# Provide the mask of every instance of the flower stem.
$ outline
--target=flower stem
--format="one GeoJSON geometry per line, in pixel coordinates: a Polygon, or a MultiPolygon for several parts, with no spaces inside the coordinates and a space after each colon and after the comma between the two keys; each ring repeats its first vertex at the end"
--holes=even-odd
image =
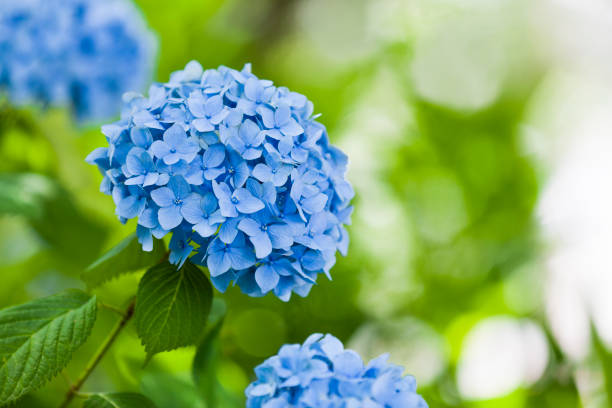
{"type": "Polygon", "coordinates": [[[122,330],[133,316],[135,304],[135,299],[133,299],[128,306],[121,320],[117,322],[117,323],[109,335],[92,358],[74,384],[69,389],[63,402],[60,406],[60,408],[64,408],[68,407],[74,397],[78,395],[80,389],[84,383],[110,348],[122,330]]]}

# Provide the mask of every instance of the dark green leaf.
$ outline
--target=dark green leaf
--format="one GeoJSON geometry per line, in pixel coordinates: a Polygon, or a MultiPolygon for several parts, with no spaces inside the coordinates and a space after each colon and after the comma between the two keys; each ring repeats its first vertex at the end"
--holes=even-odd
{"type": "Polygon", "coordinates": [[[123,240],[117,245],[104,254],[87,268],[82,274],[82,278],[90,288],[96,287],[103,283],[121,275],[149,267],[159,262],[164,256],[166,251],[163,241],[159,240],[154,240],[154,249],[150,252],[143,251],[135,233],[133,233],[123,240]]]}
{"type": "Polygon", "coordinates": [[[148,398],[138,393],[104,393],[102,394],[95,394],[88,398],[83,404],[83,408],[155,408],[155,404],[148,398]]]}
{"type": "Polygon", "coordinates": [[[96,316],[96,298],[77,290],[70,290],[59,294],[35,300],[22,305],[11,307],[0,311],[0,404],[14,401],[24,394],[40,387],[65,367],[70,360],[74,351],[85,342],[91,332],[96,316]]]}
{"type": "Polygon", "coordinates": [[[199,268],[187,261],[181,269],[177,270],[175,266],[165,262],[148,270],[140,281],[137,295],[136,314],[135,318],[137,331],[148,354],[147,360],[157,352],[166,351],[181,347],[195,344],[202,333],[211,307],[212,295],[212,288],[207,278],[199,268]]]}

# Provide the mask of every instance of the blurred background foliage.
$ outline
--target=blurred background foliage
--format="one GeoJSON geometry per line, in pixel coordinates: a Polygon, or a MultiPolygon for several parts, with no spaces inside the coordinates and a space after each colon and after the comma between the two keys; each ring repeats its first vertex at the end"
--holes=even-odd
{"type": "MultiPolygon", "coordinates": [[[[254,73],[310,97],[332,140],[350,154],[349,177],[357,191],[348,258],[339,258],[330,282],[322,278],[306,299],[294,297],[288,305],[271,296],[253,300],[232,287],[225,295],[216,292],[215,311],[227,310],[218,342],[206,351],[209,376],[194,386],[190,375],[194,348],[159,354],[143,368],[145,354],[131,325],[85,386],[86,390],[140,390],[163,408],[204,408],[213,388],[218,407],[244,406],[243,390],[253,377],[253,367],[288,342],[301,342],[312,332],[331,332],[370,359],[384,351],[418,379],[419,389],[432,407],[611,407],[612,359],[609,352],[611,312],[591,323],[591,314],[578,321],[554,300],[555,269],[547,261],[558,237],[542,232],[542,219],[551,208],[538,206],[548,183],[563,162],[555,159],[556,130],[560,128],[558,86],[570,96],[587,75],[597,85],[597,73],[583,71],[575,42],[564,43],[555,30],[578,22],[587,27],[590,20],[571,20],[577,11],[563,1],[345,0],[140,0],[136,1],[160,41],[156,79],[162,81],[193,58],[206,67],[225,65],[235,68],[252,61],[254,73]],[[574,347],[564,332],[578,332],[586,344],[574,347]]],[[[133,231],[135,224],[121,225],[115,218],[112,200],[98,192],[100,174],[83,160],[89,151],[105,143],[98,126],[77,127],[68,113],[60,110],[14,109],[4,100],[0,109],[0,308],[71,287],[83,287],[78,274],[103,251],[133,231]]],[[[93,334],[67,369],[68,377],[75,377],[117,318],[103,309],[93,334]]],[[[128,275],[94,290],[104,302],[122,307],[135,292],[139,276],[128,275]]],[[[21,407],[53,407],[68,388],[61,375],[46,387],[16,404],[21,407]]],[[[549,199],[555,202],[569,199],[567,189],[549,199]]],[[[583,33],[585,44],[592,38],[583,33]]]]}

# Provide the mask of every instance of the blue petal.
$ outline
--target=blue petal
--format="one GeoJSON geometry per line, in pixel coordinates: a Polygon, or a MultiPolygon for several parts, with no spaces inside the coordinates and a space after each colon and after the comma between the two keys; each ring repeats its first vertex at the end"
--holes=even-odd
{"type": "Polygon", "coordinates": [[[212,168],[220,166],[223,162],[225,158],[225,146],[222,144],[215,144],[210,146],[203,154],[203,163],[206,168],[212,168]]]}
{"type": "Polygon", "coordinates": [[[166,143],[162,141],[158,140],[154,142],[153,142],[151,146],[151,150],[155,156],[159,158],[163,158],[169,154],[170,153],[170,149],[166,143]]]}
{"type": "Polygon", "coordinates": [[[169,146],[177,148],[182,145],[185,141],[187,137],[185,130],[179,124],[175,124],[169,128],[164,132],[163,139],[169,146]]]}
{"type": "Polygon", "coordinates": [[[183,218],[181,214],[180,207],[172,205],[167,207],[160,208],[158,212],[158,219],[161,227],[167,230],[171,230],[177,226],[182,222],[183,218]]]}
{"type": "Polygon", "coordinates": [[[261,228],[261,224],[251,218],[245,218],[240,221],[237,228],[244,232],[249,236],[252,236],[258,234],[262,232],[261,228]]]}
{"type": "Polygon", "coordinates": [[[175,199],[176,199],[175,195],[173,191],[167,187],[162,187],[155,190],[151,191],[151,197],[156,204],[161,207],[165,207],[173,205],[175,199]]]}
{"type": "Polygon", "coordinates": [[[232,265],[230,256],[224,251],[209,253],[207,259],[207,266],[210,272],[211,277],[216,277],[226,272],[230,269],[232,265]]]}
{"type": "Polygon", "coordinates": [[[186,181],[182,176],[174,176],[170,178],[168,183],[168,187],[172,190],[176,198],[184,200],[191,193],[191,189],[189,185],[186,181]]]}
{"type": "Polygon", "coordinates": [[[262,292],[266,293],[275,288],[278,283],[280,279],[278,275],[268,264],[265,264],[259,267],[258,267],[255,273],[255,279],[262,292]]]}
{"type": "Polygon", "coordinates": [[[252,195],[248,190],[243,188],[238,188],[233,194],[234,197],[238,199],[238,203],[236,203],[236,207],[241,213],[248,214],[254,213],[264,208],[264,205],[262,201],[252,195]]]}
{"type": "Polygon", "coordinates": [[[254,168],[252,172],[253,177],[257,178],[259,181],[264,182],[272,180],[273,175],[272,170],[270,167],[262,163],[258,163],[254,168]]]}
{"type": "Polygon", "coordinates": [[[230,218],[225,221],[221,226],[219,233],[219,239],[223,242],[227,244],[231,244],[235,239],[238,233],[237,227],[240,220],[236,218],[230,218]]]}
{"type": "Polygon", "coordinates": [[[257,259],[262,259],[268,256],[272,251],[272,246],[269,235],[261,231],[259,233],[251,236],[249,238],[255,249],[257,259]]]}
{"type": "Polygon", "coordinates": [[[248,268],[254,265],[256,261],[254,255],[253,250],[245,246],[246,247],[232,247],[228,252],[231,262],[232,268],[235,270],[239,270],[248,268]]]}
{"type": "Polygon", "coordinates": [[[147,128],[135,127],[130,130],[130,137],[132,141],[136,146],[144,148],[148,148],[151,144],[153,140],[150,130],[147,128]]]}

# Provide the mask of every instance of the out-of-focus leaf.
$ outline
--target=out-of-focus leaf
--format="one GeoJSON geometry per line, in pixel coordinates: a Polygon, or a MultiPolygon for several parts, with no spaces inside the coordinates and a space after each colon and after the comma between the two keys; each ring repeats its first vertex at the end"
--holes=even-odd
{"type": "Polygon", "coordinates": [[[221,316],[208,331],[197,349],[192,366],[192,375],[194,383],[196,387],[202,396],[208,407],[214,407],[218,406],[218,402],[217,391],[220,386],[217,377],[216,371],[218,362],[219,352],[218,338],[224,321],[224,316],[221,316]]]}
{"type": "Polygon", "coordinates": [[[0,404],[14,401],[24,394],[40,387],[65,367],[70,360],[74,351],[83,344],[90,334],[96,318],[96,298],[78,290],[70,290],[62,293],[5,309],[0,312],[0,404]]]}
{"type": "Polygon", "coordinates": [[[52,179],[40,174],[6,174],[0,175],[0,214],[23,215],[46,244],[68,261],[78,265],[83,265],[90,261],[99,252],[107,233],[106,229],[89,215],[85,215],[76,205],[74,197],[52,179]],[[83,239],[86,233],[87,239],[83,239]]]}
{"type": "Polygon", "coordinates": [[[56,192],[56,187],[52,181],[46,177],[35,174],[4,174],[0,176],[0,214],[22,215],[28,217],[40,217],[44,212],[45,201],[52,199],[56,192]]]}
{"type": "Polygon", "coordinates": [[[150,397],[159,408],[204,408],[204,405],[192,383],[186,379],[167,373],[158,372],[154,373],[146,373],[141,380],[141,390],[150,397]]]}
{"type": "Polygon", "coordinates": [[[605,391],[607,396],[607,406],[612,408],[612,353],[607,349],[605,344],[602,341],[595,326],[591,323],[591,332],[595,351],[602,367],[602,371],[604,382],[605,391]]]}
{"type": "Polygon", "coordinates": [[[149,399],[141,394],[135,393],[104,393],[100,394],[95,394],[88,398],[83,404],[83,408],[156,408],[155,404],[149,399]]]}
{"type": "Polygon", "coordinates": [[[112,279],[124,274],[137,271],[144,268],[149,267],[160,261],[164,257],[166,250],[163,241],[159,240],[154,240],[154,249],[150,252],[143,251],[134,232],[111,249],[105,253],[88,267],[81,275],[82,279],[87,283],[88,287],[92,288],[112,279]]]}
{"type": "Polygon", "coordinates": [[[148,270],[143,277],[140,282],[137,294],[136,317],[136,325],[138,334],[147,352],[147,360],[157,353],[163,351],[168,351],[176,348],[195,344],[202,333],[211,307],[212,297],[212,288],[207,278],[199,268],[188,261],[178,271],[175,266],[167,262],[158,265],[148,270]]]}

